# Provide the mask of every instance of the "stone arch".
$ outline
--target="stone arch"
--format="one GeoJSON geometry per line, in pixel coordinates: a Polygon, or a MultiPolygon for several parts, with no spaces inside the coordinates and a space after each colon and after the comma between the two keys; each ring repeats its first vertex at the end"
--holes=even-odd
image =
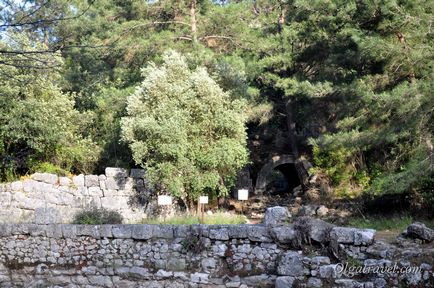
{"type": "Polygon", "coordinates": [[[300,174],[297,167],[297,162],[294,156],[289,154],[281,155],[273,156],[270,161],[263,166],[258,174],[255,187],[255,195],[262,195],[266,190],[267,180],[271,173],[275,170],[279,170],[286,178],[289,182],[289,176],[288,172],[283,171],[283,167],[288,166],[292,167],[293,171],[292,176],[297,178],[298,184],[302,183],[300,178],[300,174]]]}

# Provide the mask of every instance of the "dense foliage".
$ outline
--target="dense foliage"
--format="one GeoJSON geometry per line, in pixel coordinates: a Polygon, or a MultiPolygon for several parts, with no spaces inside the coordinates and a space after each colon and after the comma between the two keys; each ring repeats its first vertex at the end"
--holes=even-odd
{"type": "MultiPolygon", "coordinates": [[[[217,183],[217,175],[233,175],[245,160],[245,155],[233,158],[230,149],[223,160],[209,159],[199,152],[193,158],[194,145],[206,142],[206,137],[198,137],[197,143],[185,140],[186,135],[203,135],[186,133],[180,101],[187,97],[223,97],[215,109],[222,109],[235,100],[245,102],[244,113],[232,119],[239,138],[241,125],[247,118],[250,142],[256,141],[257,132],[268,127],[276,135],[287,129],[291,149],[314,162],[314,172],[323,175],[337,196],[346,196],[397,194],[410,196],[424,205],[434,205],[433,166],[434,159],[433,136],[434,127],[433,64],[433,8],[430,1],[419,0],[329,1],[290,0],[222,1],[191,0],[187,1],[117,1],[113,0],[73,1],[56,0],[52,1],[0,1],[0,162],[1,180],[8,180],[37,169],[65,170],[75,172],[101,171],[105,165],[130,166],[136,164],[153,167],[162,175],[176,176],[171,184],[165,182],[166,188],[183,196],[188,182],[194,195],[206,187],[224,191],[229,178],[217,183]],[[158,82],[169,65],[166,50],[178,50],[182,64],[175,82],[158,82]],[[155,103],[144,102],[143,91],[133,89],[138,85],[145,91],[153,78],[161,87],[155,90],[155,103]],[[177,90],[176,97],[167,99],[162,91],[171,86],[187,85],[191,93],[177,90]],[[204,95],[190,83],[199,75],[213,93],[204,95]],[[217,174],[197,176],[198,170],[193,173],[191,167],[205,171],[215,170],[217,174]],[[144,128],[143,111],[155,121],[144,128]],[[147,142],[147,133],[158,131],[152,142],[147,142]],[[180,170],[182,178],[174,174],[174,167],[180,170]],[[127,122],[134,117],[143,120],[127,122]],[[178,163],[168,168],[167,163],[178,163]],[[171,143],[166,139],[178,139],[171,143]]],[[[212,129],[225,124],[210,120],[217,116],[204,111],[201,119],[188,119],[202,129],[207,121],[212,129]]],[[[250,155],[251,160],[269,155],[250,155]]],[[[207,108],[207,103],[199,101],[200,107],[207,108]]]]}

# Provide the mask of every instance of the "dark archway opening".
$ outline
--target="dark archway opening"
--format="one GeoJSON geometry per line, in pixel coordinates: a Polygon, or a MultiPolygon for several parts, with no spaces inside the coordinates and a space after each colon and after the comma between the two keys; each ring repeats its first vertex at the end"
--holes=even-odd
{"type": "Polygon", "coordinates": [[[287,163],[276,166],[273,170],[268,176],[266,188],[267,193],[274,195],[288,194],[292,193],[293,189],[301,184],[296,168],[294,163],[287,163]]]}

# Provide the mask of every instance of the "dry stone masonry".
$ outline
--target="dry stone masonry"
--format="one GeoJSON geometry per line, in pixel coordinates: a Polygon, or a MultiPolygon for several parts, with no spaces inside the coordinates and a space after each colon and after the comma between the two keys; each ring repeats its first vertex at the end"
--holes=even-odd
{"type": "Polygon", "coordinates": [[[146,186],[145,171],[141,169],[133,169],[128,173],[127,169],[117,168],[106,168],[104,175],[79,175],[71,177],[59,177],[53,174],[45,173],[36,173],[32,175],[28,179],[0,185],[0,223],[33,223],[37,224],[60,223],[70,223],[75,213],[85,208],[94,207],[118,211],[128,223],[136,223],[145,217],[156,213],[157,209],[155,195],[151,195],[146,186]],[[137,194],[141,192],[141,200],[147,203],[137,203],[137,194]]]}
{"type": "Polygon", "coordinates": [[[301,218],[290,223],[281,215],[290,216],[282,207],[268,208],[265,223],[260,225],[142,225],[136,224],[114,225],[28,224],[0,224],[0,287],[210,287],[224,288],[229,287],[285,287],[433,287],[434,281],[433,271],[434,247],[426,242],[424,246],[413,244],[407,249],[375,240],[375,230],[337,227],[317,219],[301,218]],[[352,275],[345,274],[339,266],[345,264],[354,266],[379,267],[402,267],[413,266],[417,268],[417,272],[404,274],[400,273],[384,274],[374,272],[352,275]]]}

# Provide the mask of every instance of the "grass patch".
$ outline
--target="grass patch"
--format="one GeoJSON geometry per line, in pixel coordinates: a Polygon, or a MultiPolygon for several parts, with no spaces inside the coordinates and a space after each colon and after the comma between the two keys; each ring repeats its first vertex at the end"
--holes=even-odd
{"type": "Polygon", "coordinates": [[[390,230],[395,231],[401,231],[405,229],[409,225],[417,221],[424,223],[427,227],[434,228],[434,219],[426,220],[415,219],[409,215],[396,215],[394,216],[369,216],[365,218],[349,218],[348,222],[348,226],[352,227],[361,228],[367,228],[374,229],[378,231],[390,230]]]}
{"type": "MultiPolygon", "coordinates": [[[[212,225],[221,224],[246,224],[246,217],[242,215],[228,213],[226,212],[218,212],[211,215],[204,214],[204,224],[212,225]]],[[[173,217],[165,219],[144,219],[140,222],[143,224],[163,224],[180,225],[184,225],[201,224],[200,219],[197,215],[178,215],[173,217]]]]}

